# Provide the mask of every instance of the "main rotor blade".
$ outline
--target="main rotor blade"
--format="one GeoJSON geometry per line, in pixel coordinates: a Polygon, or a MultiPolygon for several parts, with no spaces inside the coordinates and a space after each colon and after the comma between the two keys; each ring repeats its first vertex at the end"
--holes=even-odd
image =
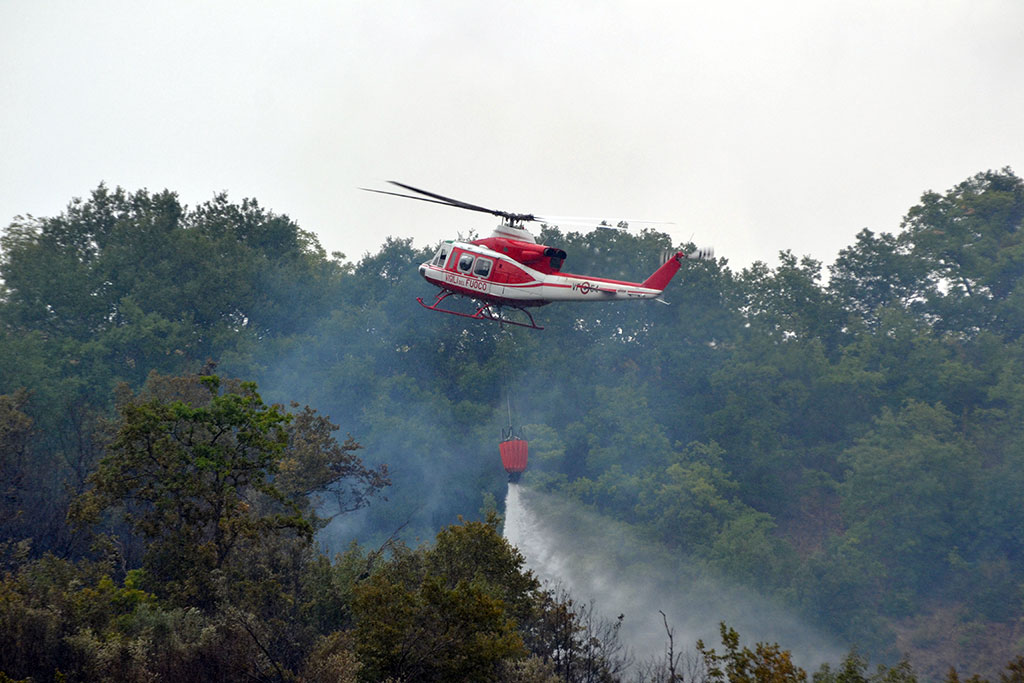
{"type": "Polygon", "coordinates": [[[457,208],[467,208],[460,204],[421,197],[382,190],[369,188],[358,188],[362,190],[398,197],[406,198],[449,206],[457,208]]]}
{"type": "Polygon", "coordinates": [[[506,216],[505,212],[491,209],[448,197],[424,190],[402,183],[395,181],[388,181],[389,183],[410,191],[430,197],[443,203],[465,209],[488,213],[498,216],[506,216]]]}
{"type": "Polygon", "coordinates": [[[500,217],[513,222],[522,221],[533,221],[537,219],[531,214],[518,214],[487,208],[431,192],[396,181],[387,182],[408,191],[424,196],[418,196],[368,188],[359,188],[364,190],[398,197],[407,198],[485,213],[500,217]]]}

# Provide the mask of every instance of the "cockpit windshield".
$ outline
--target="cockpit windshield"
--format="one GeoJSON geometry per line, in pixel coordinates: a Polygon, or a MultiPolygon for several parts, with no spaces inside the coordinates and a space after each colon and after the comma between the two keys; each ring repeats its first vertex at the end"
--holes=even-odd
{"type": "Polygon", "coordinates": [[[444,267],[445,263],[447,259],[449,249],[448,245],[442,245],[438,250],[432,262],[433,265],[441,267],[444,267]]]}

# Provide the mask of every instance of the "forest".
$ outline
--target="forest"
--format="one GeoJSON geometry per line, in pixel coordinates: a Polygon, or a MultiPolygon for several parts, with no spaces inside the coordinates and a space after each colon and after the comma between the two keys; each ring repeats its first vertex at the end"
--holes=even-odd
{"type": "MultiPolygon", "coordinates": [[[[760,262],[734,272],[727,258],[687,263],[663,295],[671,303],[554,304],[535,311],[541,332],[425,312],[414,300],[432,293],[415,268],[437,248],[394,237],[356,261],[324,250],[315,235],[250,198],[237,203],[222,194],[191,208],[173,192],[100,187],[53,217],[18,216],[2,231],[0,249],[0,680],[515,681],[1024,680],[1024,182],[1008,168],[978,173],[945,192],[925,191],[893,231],[863,229],[830,265],[784,249],[774,267],[760,262]],[[615,628],[578,597],[542,586],[500,532],[506,483],[496,449],[511,411],[530,441],[530,465],[521,482],[626,525],[654,552],[684,557],[693,572],[736,582],[776,601],[849,648],[849,656],[809,674],[793,664],[786,643],[743,644],[742,635],[722,623],[719,644],[673,642],[671,623],[665,623],[665,658],[632,662],[615,628]]],[[[567,251],[566,271],[635,281],[653,271],[673,239],[656,231],[567,232],[545,225],[537,240],[567,251]]]]}

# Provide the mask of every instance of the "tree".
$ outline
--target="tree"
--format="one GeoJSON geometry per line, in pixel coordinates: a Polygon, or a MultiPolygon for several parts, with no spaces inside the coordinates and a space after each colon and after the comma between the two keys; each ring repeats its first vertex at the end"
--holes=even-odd
{"type": "Polygon", "coordinates": [[[813,678],[814,683],[869,683],[870,678],[867,673],[868,663],[867,659],[854,650],[845,657],[837,671],[833,671],[829,664],[823,664],[820,670],[814,673],[813,678]]]}
{"type": "Polygon", "coordinates": [[[706,669],[706,680],[714,682],[729,683],[769,683],[802,682],[807,680],[806,672],[793,663],[790,652],[781,648],[778,644],[757,643],[753,652],[746,646],[740,647],[739,633],[722,623],[719,630],[725,652],[719,655],[714,648],[708,649],[701,640],[697,642],[697,649],[706,669]]]}
{"type": "Polygon", "coordinates": [[[713,544],[708,556],[715,566],[726,575],[744,585],[752,586],[763,590],[777,584],[778,578],[786,575],[790,566],[788,550],[773,534],[776,525],[772,517],[766,513],[748,509],[727,522],[713,544]]]}
{"type": "Polygon", "coordinates": [[[923,194],[920,203],[909,211],[902,224],[904,230],[899,239],[912,255],[925,263],[931,287],[928,305],[930,312],[937,316],[940,329],[969,333],[992,325],[1014,338],[1023,334],[1021,300],[1024,263],[1024,182],[1008,168],[976,174],[943,194],[930,191],[923,194]]]}
{"type": "Polygon", "coordinates": [[[386,679],[428,681],[455,680],[485,680],[493,678],[502,661],[526,655],[514,615],[528,612],[528,602],[539,585],[531,574],[522,572],[523,557],[498,535],[496,517],[487,523],[473,522],[441,530],[434,548],[414,552],[398,546],[393,557],[356,588],[354,601],[356,649],[364,668],[359,672],[362,680],[375,681],[386,679]]]}
{"type": "Polygon", "coordinates": [[[308,546],[317,525],[305,493],[337,485],[353,475],[360,483],[357,504],[386,484],[385,471],[365,471],[350,454],[359,446],[353,442],[339,448],[323,431],[327,427],[306,410],[293,427],[294,416],[262,401],[253,383],[223,382],[216,376],[173,378],[152,377],[142,394],[122,396],[119,428],[98,468],[89,478],[91,488],[74,502],[73,516],[83,522],[96,522],[105,510],[121,510],[132,532],[145,542],[143,565],[152,590],[172,604],[211,608],[223,600],[226,587],[234,586],[253,569],[251,553],[266,552],[277,538],[293,538],[308,546]],[[283,464],[315,463],[315,467],[299,476],[288,472],[279,485],[275,478],[283,464]]]}
{"type": "Polygon", "coordinates": [[[301,331],[325,312],[322,304],[337,284],[341,264],[327,259],[316,238],[285,217],[267,211],[251,198],[234,205],[222,194],[190,211],[182,205],[174,192],[127,191],[99,185],[88,200],[74,199],[63,214],[50,218],[25,218],[16,220],[0,239],[0,275],[4,282],[3,312],[8,324],[82,342],[98,341],[121,377],[140,385],[149,371],[175,372],[244,347],[253,340],[301,331]]]}
{"type": "Polygon", "coordinates": [[[22,504],[29,467],[28,458],[32,429],[32,420],[22,410],[28,398],[27,392],[22,390],[12,395],[0,395],[0,538],[8,539],[16,536],[14,529],[19,520],[25,513],[22,504]]]}
{"type": "Polygon", "coordinates": [[[957,438],[951,417],[944,407],[909,401],[897,414],[886,409],[876,421],[874,428],[843,454],[842,461],[850,468],[841,488],[843,499],[842,508],[851,534],[869,544],[886,565],[898,591],[920,590],[922,586],[940,579],[948,568],[947,559],[965,520],[962,511],[977,470],[969,450],[957,438]]]}
{"type": "Polygon", "coordinates": [[[830,350],[838,341],[840,309],[827,290],[820,286],[822,263],[807,256],[799,258],[788,250],[779,253],[780,265],[773,271],[760,261],[743,270],[739,282],[739,292],[742,298],[737,303],[749,323],[777,340],[817,338],[825,343],[830,350]]]}
{"type": "MultiPolygon", "coordinates": [[[[308,500],[320,523],[337,516],[356,511],[364,507],[390,483],[386,463],[373,468],[366,467],[357,453],[362,447],[350,434],[340,445],[333,435],[340,427],[310,407],[306,406],[291,415],[287,429],[288,443],[277,469],[274,484],[287,499],[298,501],[308,500]]],[[[300,405],[292,402],[292,408],[297,409],[300,405]]]]}
{"type": "Polygon", "coordinates": [[[75,553],[76,538],[68,529],[65,520],[69,499],[83,490],[86,477],[98,458],[101,449],[100,426],[100,411],[88,405],[83,397],[75,395],[71,385],[64,397],[51,403],[47,398],[21,388],[10,395],[0,395],[0,538],[26,543],[36,558],[46,552],[75,553]]]}
{"type": "Polygon", "coordinates": [[[872,326],[877,325],[879,309],[888,306],[909,307],[916,302],[920,304],[930,292],[926,277],[926,263],[919,257],[911,256],[908,245],[890,233],[877,234],[866,228],[857,234],[855,244],[840,251],[835,263],[829,267],[830,277],[828,287],[848,313],[858,316],[872,326]]]}
{"type": "Polygon", "coordinates": [[[523,629],[527,647],[533,655],[549,663],[560,680],[576,683],[606,683],[619,680],[633,661],[618,635],[625,616],[614,619],[604,618],[598,614],[593,603],[579,603],[564,588],[541,591],[537,596],[535,616],[523,629]]]}
{"type": "Polygon", "coordinates": [[[492,511],[485,522],[460,520],[460,524],[447,526],[436,535],[435,544],[426,557],[427,571],[445,577],[448,585],[462,581],[486,586],[493,596],[501,600],[510,615],[520,624],[529,617],[533,609],[533,597],[540,587],[539,581],[530,570],[526,569],[524,557],[498,533],[500,519],[492,511]]]}
{"type": "Polygon", "coordinates": [[[682,453],[673,455],[671,464],[663,469],[652,469],[642,478],[636,505],[637,513],[656,529],[663,541],[672,546],[693,549],[699,554],[706,554],[726,523],[744,511],[744,506],[734,499],[738,486],[728,477],[721,460],[722,450],[715,444],[708,445],[693,443],[682,453]]]}

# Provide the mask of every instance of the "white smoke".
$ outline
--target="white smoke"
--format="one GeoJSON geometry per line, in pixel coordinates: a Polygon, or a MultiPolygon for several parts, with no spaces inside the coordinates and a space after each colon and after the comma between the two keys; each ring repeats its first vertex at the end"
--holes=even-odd
{"type": "Polygon", "coordinates": [[[504,535],[523,554],[527,565],[545,585],[565,587],[576,600],[591,604],[609,620],[625,614],[620,636],[639,661],[662,657],[667,640],[661,611],[674,631],[674,649],[692,651],[697,640],[720,650],[719,623],[724,622],[740,634],[742,644],[752,647],[755,642],[777,643],[792,653],[795,663],[812,672],[825,662],[838,663],[846,653],[836,643],[801,622],[782,607],[747,589],[702,575],[693,565],[660,550],[654,544],[637,539],[635,530],[579,506],[510,483],[506,499],[504,535]]]}

